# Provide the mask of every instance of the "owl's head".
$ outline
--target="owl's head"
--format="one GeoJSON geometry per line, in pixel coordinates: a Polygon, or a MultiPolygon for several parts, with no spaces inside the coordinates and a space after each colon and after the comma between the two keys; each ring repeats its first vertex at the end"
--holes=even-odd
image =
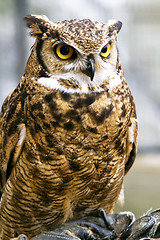
{"type": "Polygon", "coordinates": [[[50,88],[57,89],[68,92],[87,92],[91,90],[97,90],[101,88],[101,86],[108,83],[113,86],[121,82],[119,75],[120,67],[117,45],[117,34],[120,30],[122,25],[121,21],[110,21],[106,24],[101,23],[87,19],[79,20],[67,20],[56,23],[51,22],[46,16],[30,15],[25,18],[27,26],[32,29],[30,34],[36,38],[36,41],[33,47],[34,56],[39,66],[39,74],[36,80],[39,84],[44,85],[50,88]]]}

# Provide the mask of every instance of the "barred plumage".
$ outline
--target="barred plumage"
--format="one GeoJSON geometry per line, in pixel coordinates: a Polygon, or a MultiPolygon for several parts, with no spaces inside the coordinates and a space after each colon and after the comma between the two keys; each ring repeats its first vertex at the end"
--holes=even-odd
{"type": "Polygon", "coordinates": [[[134,100],[124,78],[116,47],[117,33],[121,27],[121,22],[111,22],[103,24],[86,20],[76,20],[64,21],[56,24],[49,21],[46,17],[34,16],[27,16],[26,20],[28,27],[32,28],[32,35],[36,37],[36,41],[33,47],[31,55],[28,60],[25,72],[18,86],[7,98],[3,104],[0,121],[0,170],[2,195],[1,204],[1,223],[2,229],[1,238],[6,240],[23,233],[30,237],[63,223],[71,219],[80,218],[87,215],[97,215],[99,209],[103,208],[107,214],[112,212],[123,185],[123,177],[133,164],[137,146],[137,124],[134,100]],[[104,57],[105,51],[106,47],[111,48],[109,55],[104,57]],[[66,59],[71,48],[74,55],[66,59]],[[66,46],[58,53],[57,46],[66,46]]]}

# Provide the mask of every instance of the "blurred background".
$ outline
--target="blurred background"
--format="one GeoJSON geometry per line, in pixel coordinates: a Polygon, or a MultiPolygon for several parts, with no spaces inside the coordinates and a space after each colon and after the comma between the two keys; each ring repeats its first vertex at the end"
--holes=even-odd
{"type": "Polygon", "coordinates": [[[110,19],[116,19],[123,22],[123,27],[119,34],[119,39],[118,44],[122,63],[126,79],[135,99],[139,124],[139,145],[137,158],[135,164],[125,178],[125,203],[123,207],[117,206],[116,211],[120,211],[124,210],[133,211],[137,217],[151,209],[160,208],[160,0],[113,0],[111,1],[103,0],[26,0],[0,0],[0,107],[6,96],[17,86],[23,73],[27,59],[30,53],[30,49],[34,41],[34,38],[28,36],[29,30],[24,26],[23,17],[28,14],[40,14],[47,15],[49,19],[56,22],[61,20],[75,18],[88,18],[106,23],[110,19]]]}

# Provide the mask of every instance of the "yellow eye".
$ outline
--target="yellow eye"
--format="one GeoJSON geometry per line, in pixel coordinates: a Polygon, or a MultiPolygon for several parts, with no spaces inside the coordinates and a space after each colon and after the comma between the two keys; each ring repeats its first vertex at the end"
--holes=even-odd
{"type": "Polygon", "coordinates": [[[76,55],[74,54],[76,53],[74,49],[71,47],[67,45],[60,44],[55,47],[55,52],[58,57],[63,60],[67,60],[76,55]]]}
{"type": "Polygon", "coordinates": [[[100,53],[101,56],[105,58],[109,57],[111,50],[111,45],[109,43],[103,47],[100,53]]]}

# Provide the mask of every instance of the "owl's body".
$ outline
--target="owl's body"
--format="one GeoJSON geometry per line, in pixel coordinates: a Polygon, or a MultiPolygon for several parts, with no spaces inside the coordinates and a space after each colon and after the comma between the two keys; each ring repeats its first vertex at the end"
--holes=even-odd
{"type": "Polygon", "coordinates": [[[0,167],[2,195],[1,204],[1,224],[2,228],[1,237],[5,240],[23,233],[30,237],[70,220],[80,218],[89,215],[97,215],[101,207],[108,213],[112,212],[122,188],[124,175],[129,169],[134,161],[137,144],[137,125],[134,101],[130,91],[125,81],[119,59],[116,46],[117,34],[121,26],[120,22],[102,24],[88,20],[72,20],[54,24],[45,18],[30,16],[26,18],[28,27],[32,28],[32,33],[37,39],[34,45],[23,76],[18,86],[8,97],[3,104],[0,122],[0,151],[1,163],[0,167]]]}

